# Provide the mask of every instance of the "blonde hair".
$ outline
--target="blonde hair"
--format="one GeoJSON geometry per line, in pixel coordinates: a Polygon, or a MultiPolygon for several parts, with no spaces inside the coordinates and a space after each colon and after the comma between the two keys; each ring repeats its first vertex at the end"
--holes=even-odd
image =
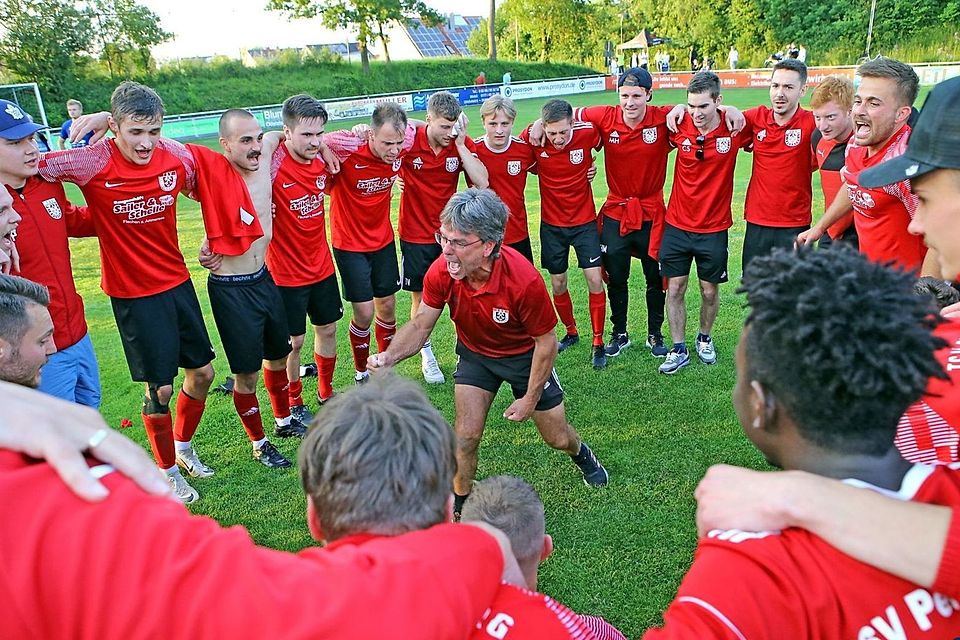
{"type": "Polygon", "coordinates": [[[811,95],[810,104],[811,108],[817,109],[832,101],[845,112],[851,110],[854,94],[854,88],[853,83],[848,77],[836,75],[826,76],[823,81],[816,86],[811,95]]]}
{"type": "Polygon", "coordinates": [[[506,116],[513,120],[517,118],[517,110],[512,100],[501,95],[493,95],[488,98],[482,103],[480,111],[481,123],[489,116],[495,115],[496,111],[503,111],[506,116]]]}

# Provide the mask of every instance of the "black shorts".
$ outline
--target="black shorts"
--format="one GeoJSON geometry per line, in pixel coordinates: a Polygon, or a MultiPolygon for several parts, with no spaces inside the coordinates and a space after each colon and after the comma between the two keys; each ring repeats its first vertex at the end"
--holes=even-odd
{"type": "Polygon", "coordinates": [[[530,238],[528,237],[520,241],[506,245],[517,251],[526,258],[527,258],[530,263],[535,265],[530,238]]]}
{"type": "Polygon", "coordinates": [[[728,259],[728,230],[709,233],[688,232],[666,224],[661,243],[659,254],[660,274],[666,278],[688,276],[690,272],[691,262],[696,259],[698,278],[702,281],[717,284],[728,281],[727,265],[728,259]]]}
{"type": "Polygon", "coordinates": [[[213,274],[208,275],[208,293],[214,318],[231,372],[235,374],[245,374],[257,372],[262,368],[262,360],[278,360],[287,356],[291,349],[286,315],[280,293],[265,266],[254,274],[220,276],[213,274]]]}
{"type": "Polygon", "coordinates": [[[395,245],[391,243],[376,251],[370,252],[355,252],[333,248],[333,252],[342,283],[343,298],[350,302],[367,302],[377,298],[382,298],[395,294],[400,288],[400,277],[397,262],[395,245]]]}
{"type": "Polygon", "coordinates": [[[134,381],[165,385],[172,383],[180,368],[197,369],[209,364],[215,356],[204,322],[192,281],[188,280],[173,289],[149,296],[136,298],[110,298],[131,376],[134,381]]]}
{"type": "Polygon", "coordinates": [[[403,291],[421,292],[423,288],[423,279],[428,269],[432,264],[442,253],[439,243],[421,244],[408,242],[400,240],[401,252],[401,265],[400,270],[403,291]]]}
{"type": "Polygon", "coordinates": [[[821,237],[818,243],[818,248],[826,248],[844,246],[848,246],[859,251],[859,238],[856,231],[855,225],[851,224],[839,238],[833,239],[826,233],[821,237]]]}
{"type": "Polygon", "coordinates": [[[321,326],[336,322],[343,317],[343,310],[338,291],[336,274],[310,285],[289,287],[278,287],[286,315],[286,327],[289,336],[300,336],[306,333],[306,317],[309,313],[311,324],[321,326]]]}
{"type": "Polygon", "coordinates": [[[582,269],[602,266],[599,236],[596,223],[589,222],[582,225],[571,227],[559,227],[542,223],[540,229],[541,251],[541,265],[551,274],[557,275],[565,273],[568,269],[569,248],[573,245],[578,261],[578,266],[582,269]]]}
{"type": "Polygon", "coordinates": [[[752,259],[769,254],[773,249],[778,248],[792,249],[799,234],[809,229],[809,225],[794,227],[771,227],[747,222],[743,245],[742,260],[742,270],[746,270],[747,266],[752,259]]]}
{"type": "MultiPolygon", "coordinates": [[[[522,355],[494,358],[473,352],[458,341],[456,346],[457,364],[454,374],[455,384],[474,386],[493,393],[497,392],[504,381],[510,384],[514,397],[518,399],[526,393],[528,385],[533,356],[533,350],[522,355]]],[[[535,410],[544,411],[554,408],[563,402],[563,391],[554,368],[546,383],[535,410]]]]}

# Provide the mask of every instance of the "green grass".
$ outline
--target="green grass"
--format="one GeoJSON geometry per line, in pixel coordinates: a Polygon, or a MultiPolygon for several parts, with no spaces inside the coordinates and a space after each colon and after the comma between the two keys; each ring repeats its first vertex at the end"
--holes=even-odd
{"type": "MultiPolygon", "coordinates": [[[[568,418],[603,461],[612,476],[608,489],[587,489],[567,457],[542,444],[532,423],[512,424],[499,417],[512,398],[504,388],[492,406],[480,452],[478,477],[516,473],[534,484],[546,504],[547,529],[553,536],[557,551],[541,568],[540,589],[579,611],[603,615],[633,638],[659,621],[691,559],[695,541],[693,489],[709,465],[721,462],[763,468],[762,458],[741,434],[729,399],[735,376],[732,355],[744,315],[742,300],[734,292],[739,276],[743,230],[742,209],[752,159],[744,153],[738,160],[734,198],[734,225],[730,235],[730,283],[721,286],[721,306],[714,334],[720,361],[710,368],[696,362],[673,378],[657,374],[658,361],[641,346],[633,346],[600,373],[590,368],[588,339],[560,356],[555,365],[566,390],[568,418]]],[[[205,461],[217,469],[215,478],[192,482],[203,498],[190,510],[213,517],[225,525],[244,524],[258,543],[293,551],[312,544],[304,519],[305,505],[295,471],[270,471],[251,460],[250,447],[228,396],[212,395],[195,441],[205,461]]],[[[126,417],[136,425],[124,433],[146,446],[146,438],[138,417],[143,388],[130,381],[107,298],[100,292],[96,240],[74,240],[74,267],[101,367],[104,393],[103,414],[113,427],[126,417]]],[[[205,275],[194,257],[203,231],[196,202],[180,199],[181,244],[194,278],[217,353],[218,382],[227,372],[203,283],[205,275]]],[[[444,317],[434,333],[435,350],[449,382],[426,388],[429,397],[451,422],[454,416],[452,373],[455,362],[453,325],[444,317]]],[[[635,260],[630,282],[629,328],[636,343],[642,343],[645,325],[642,272],[635,260]]],[[[339,357],[334,386],[345,390],[353,383],[346,317],[339,325],[339,357]]],[[[588,328],[587,294],[583,278],[574,272],[569,281],[579,323],[588,328]]],[[[745,108],[768,101],[766,90],[730,90],[725,103],[745,108]]],[[[535,177],[531,176],[526,193],[536,254],[539,199],[535,177]]],[[[696,330],[700,298],[693,287],[688,295],[688,341],[696,330]]],[[[570,97],[575,106],[615,102],[614,93],[570,97]]],[[[519,124],[536,118],[540,101],[519,102],[519,124]]],[[[681,90],[656,92],[655,105],[685,100],[681,90]]],[[[606,193],[602,162],[598,160],[599,174],[593,184],[598,207],[606,193]]],[[[418,357],[399,365],[400,373],[420,379],[418,357]]],[[[468,109],[471,135],[482,133],[477,108],[468,109]]],[[[407,320],[409,296],[399,293],[398,318],[407,320]]],[[[278,441],[278,446],[287,456],[295,455],[296,441],[278,441]]],[[[304,398],[315,398],[315,378],[306,380],[304,398]]],[[[814,211],[822,212],[822,199],[815,183],[814,211]]],[[[260,392],[262,407],[270,407],[265,393],[260,392]]],[[[666,190],[672,182],[672,157],[666,190]]]]}

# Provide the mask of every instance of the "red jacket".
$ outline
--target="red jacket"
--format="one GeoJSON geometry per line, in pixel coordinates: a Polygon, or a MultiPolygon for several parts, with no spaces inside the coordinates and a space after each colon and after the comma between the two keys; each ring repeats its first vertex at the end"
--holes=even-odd
{"type": "Polygon", "coordinates": [[[69,202],[60,183],[52,183],[35,176],[28,179],[22,191],[6,186],[14,201],[14,209],[23,217],[16,232],[16,243],[20,258],[20,270],[15,274],[47,286],[51,300],[49,309],[54,325],[54,340],[57,348],[62,350],[75,344],[85,336],[87,331],[82,298],[77,292],[72,272],[68,237],[82,237],[95,235],[86,207],[79,208],[69,202]]]}

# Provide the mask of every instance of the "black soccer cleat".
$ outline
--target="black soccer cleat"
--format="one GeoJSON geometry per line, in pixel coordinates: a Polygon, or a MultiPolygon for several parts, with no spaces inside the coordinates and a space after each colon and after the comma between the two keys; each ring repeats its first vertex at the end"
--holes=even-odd
{"type": "Polygon", "coordinates": [[[289,424],[285,425],[277,425],[274,430],[274,434],[278,437],[282,438],[295,437],[302,438],[305,436],[307,428],[297,419],[291,416],[289,424]]]}
{"type": "Polygon", "coordinates": [[[558,354],[569,348],[577,344],[580,339],[578,334],[567,334],[559,341],[558,350],[558,354]]]}
{"type": "Polygon", "coordinates": [[[581,442],[581,447],[579,453],[575,456],[571,456],[572,461],[577,465],[583,476],[583,482],[589,486],[598,487],[602,487],[607,485],[609,480],[609,476],[606,470],[598,460],[593,452],[585,442],[581,442]]]}
{"type": "Polygon", "coordinates": [[[260,448],[254,448],[253,455],[254,459],[269,468],[290,468],[292,464],[271,442],[267,441],[260,448]]]}
{"type": "Polygon", "coordinates": [[[604,345],[600,344],[593,347],[592,358],[592,367],[597,370],[606,368],[607,364],[607,357],[604,345]]]}

